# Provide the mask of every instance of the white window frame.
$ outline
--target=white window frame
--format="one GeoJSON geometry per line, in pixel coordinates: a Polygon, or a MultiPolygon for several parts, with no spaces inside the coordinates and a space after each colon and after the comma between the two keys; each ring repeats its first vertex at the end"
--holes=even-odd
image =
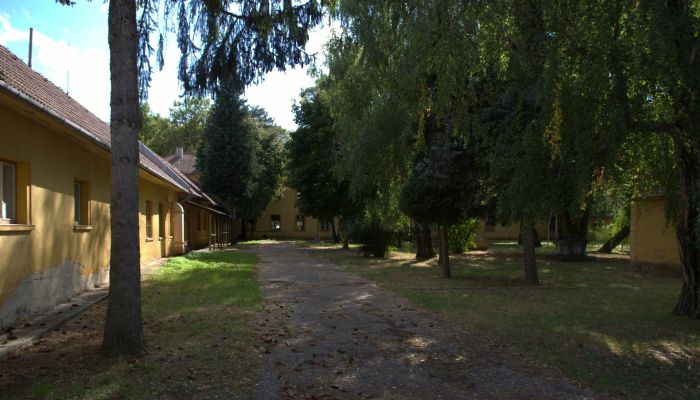
{"type": "Polygon", "coordinates": [[[16,222],[17,204],[17,170],[16,165],[8,162],[0,161],[0,224],[12,224],[16,222]],[[9,189],[4,186],[5,167],[12,170],[12,181],[10,186],[11,194],[12,215],[8,215],[7,205],[4,201],[4,192],[9,189]]]}

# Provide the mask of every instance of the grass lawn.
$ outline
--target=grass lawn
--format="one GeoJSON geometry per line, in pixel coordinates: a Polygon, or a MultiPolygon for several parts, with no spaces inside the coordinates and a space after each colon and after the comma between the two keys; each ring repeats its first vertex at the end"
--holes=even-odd
{"type": "Polygon", "coordinates": [[[133,399],[250,398],[253,394],[258,360],[255,335],[249,323],[260,306],[261,299],[255,275],[256,255],[221,251],[212,253],[191,253],[187,256],[174,258],[143,282],[143,312],[144,326],[149,352],[144,357],[129,359],[106,359],[99,356],[106,301],[96,305],[77,318],[48,335],[35,345],[19,351],[2,362],[0,370],[0,398],[75,399],[133,399]]]}
{"type": "Polygon", "coordinates": [[[700,322],[677,318],[670,315],[680,288],[680,276],[635,270],[624,260],[608,259],[578,263],[540,260],[539,269],[542,285],[534,288],[523,283],[520,257],[493,252],[453,257],[453,280],[444,280],[435,261],[420,263],[413,262],[411,253],[395,252],[386,260],[361,258],[353,251],[319,248],[316,252],[431,310],[437,311],[454,324],[496,339],[531,360],[558,368],[570,377],[612,396],[636,399],[664,399],[669,398],[700,399],[700,322]]]}

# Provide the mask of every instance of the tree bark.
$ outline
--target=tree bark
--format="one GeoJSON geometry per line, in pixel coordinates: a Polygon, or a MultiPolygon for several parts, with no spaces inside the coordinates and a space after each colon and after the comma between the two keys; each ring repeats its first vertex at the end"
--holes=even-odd
{"type": "Polygon", "coordinates": [[[441,263],[443,270],[443,278],[452,278],[449,256],[448,245],[448,231],[449,227],[445,224],[439,228],[440,230],[440,243],[441,263]]]}
{"type": "Polygon", "coordinates": [[[421,223],[412,218],[411,222],[414,241],[416,248],[416,260],[424,260],[434,258],[435,254],[433,247],[431,231],[429,225],[421,223]]]}
{"type": "Polygon", "coordinates": [[[241,232],[240,236],[242,240],[246,240],[247,231],[246,226],[247,223],[244,217],[242,217],[241,220],[241,232]]]}
{"type": "Polygon", "coordinates": [[[232,212],[231,215],[231,231],[232,231],[230,235],[231,237],[231,244],[236,244],[238,241],[238,235],[236,235],[235,230],[237,216],[236,218],[236,211],[235,207],[231,207],[232,212]]]}
{"type": "Polygon", "coordinates": [[[557,255],[569,257],[584,257],[586,254],[586,246],[584,245],[587,241],[587,236],[590,212],[590,207],[587,203],[585,210],[579,218],[572,218],[566,209],[558,215],[558,219],[557,246],[557,255]]]}
{"type": "Polygon", "coordinates": [[[535,284],[539,284],[536,260],[535,247],[534,222],[529,220],[523,220],[521,223],[521,233],[523,249],[523,254],[525,278],[527,283],[535,284]]]}
{"type": "Polygon", "coordinates": [[[331,225],[333,241],[335,243],[339,243],[340,239],[338,234],[336,230],[335,221],[334,217],[333,219],[332,217],[330,221],[331,225]]]}
{"type": "Polygon", "coordinates": [[[693,141],[684,134],[680,132],[673,136],[676,153],[676,163],[680,180],[679,207],[679,223],[676,230],[682,267],[683,282],[678,301],[673,311],[674,315],[700,319],[700,203],[700,151],[693,146],[693,141]]]}
{"type": "Polygon", "coordinates": [[[141,123],[140,118],[137,62],[138,37],[136,22],[136,5],[134,0],[111,0],[109,4],[108,35],[110,54],[111,103],[111,209],[110,286],[102,346],[102,350],[107,356],[137,355],[146,350],[142,327],[138,197],[138,179],[139,157],[138,139],[141,123]]]}
{"type": "Polygon", "coordinates": [[[611,253],[613,249],[619,245],[630,233],[630,225],[625,225],[598,249],[597,252],[602,253],[611,253]]]}

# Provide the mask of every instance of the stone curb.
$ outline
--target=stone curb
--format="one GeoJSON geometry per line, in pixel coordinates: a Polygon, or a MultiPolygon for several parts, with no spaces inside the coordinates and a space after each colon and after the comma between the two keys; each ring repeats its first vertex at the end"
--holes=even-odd
{"type": "MultiPolygon", "coordinates": [[[[16,339],[10,339],[10,334],[7,332],[0,334],[0,359],[3,359],[23,347],[29,345],[48,333],[79,315],[88,309],[93,305],[101,301],[107,297],[109,292],[109,285],[105,286],[76,295],[46,313],[37,316],[13,330],[12,334],[16,339]]],[[[141,272],[142,278],[152,274],[160,268],[168,260],[164,258],[160,258],[152,261],[141,266],[141,272]]]]}

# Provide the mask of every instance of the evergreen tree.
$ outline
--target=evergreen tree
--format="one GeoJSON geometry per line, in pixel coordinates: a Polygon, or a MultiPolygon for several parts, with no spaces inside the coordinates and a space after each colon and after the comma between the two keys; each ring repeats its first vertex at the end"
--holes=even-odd
{"type": "Polygon", "coordinates": [[[258,170],[258,165],[257,161],[259,144],[257,139],[255,126],[249,118],[245,102],[241,97],[241,93],[233,84],[219,89],[210,117],[205,128],[203,144],[198,153],[198,167],[202,173],[201,182],[204,190],[224,200],[230,206],[234,213],[233,222],[235,222],[237,212],[253,194],[255,183],[254,179],[258,170]]]}

